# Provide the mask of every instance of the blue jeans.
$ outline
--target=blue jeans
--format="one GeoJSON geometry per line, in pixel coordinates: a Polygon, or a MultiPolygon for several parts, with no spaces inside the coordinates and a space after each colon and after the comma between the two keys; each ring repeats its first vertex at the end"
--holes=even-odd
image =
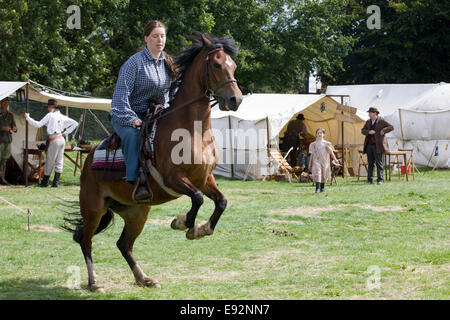
{"type": "Polygon", "coordinates": [[[139,144],[140,128],[139,129],[128,126],[124,126],[120,124],[114,116],[112,116],[111,121],[113,127],[118,135],[120,136],[122,144],[122,151],[124,156],[126,167],[126,180],[130,182],[136,181],[138,177],[139,161],[139,152],[138,148],[139,144]]]}

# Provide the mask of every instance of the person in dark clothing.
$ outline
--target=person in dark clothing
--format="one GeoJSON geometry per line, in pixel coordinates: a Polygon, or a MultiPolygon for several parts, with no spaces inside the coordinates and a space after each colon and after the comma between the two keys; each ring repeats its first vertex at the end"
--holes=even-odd
{"type": "Polygon", "coordinates": [[[303,114],[298,114],[296,120],[290,121],[286,130],[284,141],[285,141],[287,150],[289,150],[292,146],[293,150],[289,153],[289,161],[292,167],[297,166],[297,149],[299,145],[300,140],[300,136],[304,138],[306,137],[307,133],[306,125],[304,123],[305,118],[303,114]]]}
{"type": "Polygon", "coordinates": [[[365,137],[363,153],[367,153],[368,165],[368,178],[367,183],[372,185],[373,181],[374,169],[375,163],[377,168],[377,184],[383,184],[383,154],[389,151],[388,143],[385,134],[392,131],[394,127],[379,115],[378,109],[374,107],[370,107],[368,111],[369,117],[361,131],[365,137]]]}
{"type": "Polygon", "coordinates": [[[17,132],[17,128],[15,123],[13,114],[8,111],[9,103],[10,102],[8,96],[7,98],[2,99],[0,109],[0,185],[7,185],[8,183],[5,178],[6,164],[11,155],[12,132],[17,132]]]}

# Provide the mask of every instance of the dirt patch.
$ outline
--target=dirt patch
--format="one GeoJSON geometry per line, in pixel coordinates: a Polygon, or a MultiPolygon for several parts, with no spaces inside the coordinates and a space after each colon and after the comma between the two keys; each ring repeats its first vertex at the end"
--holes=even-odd
{"type": "Polygon", "coordinates": [[[450,264],[445,264],[443,265],[429,265],[413,266],[409,266],[404,270],[414,273],[420,274],[424,274],[445,273],[450,273],[450,264]]]}
{"type": "Polygon", "coordinates": [[[299,246],[311,246],[312,244],[306,241],[296,241],[289,244],[289,245],[294,247],[299,246]]]}
{"type": "Polygon", "coordinates": [[[174,218],[172,216],[171,218],[163,219],[148,219],[146,223],[148,224],[155,225],[159,225],[170,226],[171,223],[174,218]]]}
{"type": "Polygon", "coordinates": [[[305,251],[301,249],[297,248],[287,248],[285,249],[280,249],[267,252],[261,257],[256,258],[249,261],[253,264],[260,265],[258,266],[265,265],[271,265],[277,263],[284,257],[288,257],[303,256],[305,253],[305,251]]]}
{"type": "Polygon", "coordinates": [[[304,222],[303,221],[287,220],[270,219],[271,222],[283,224],[304,224],[304,222]]]}
{"type": "Polygon", "coordinates": [[[319,218],[324,218],[319,216],[319,214],[329,209],[328,208],[312,207],[301,207],[299,208],[283,209],[275,210],[271,210],[270,209],[269,214],[279,214],[285,216],[299,216],[305,218],[312,218],[310,217],[319,218]]]}
{"type": "Polygon", "coordinates": [[[230,195],[232,196],[227,196],[227,200],[230,202],[237,201],[248,201],[249,199],[249,197],[241,195],[230,195]]]}
{"type": "Polygon", "coordinates": [[[306,207],[283,209],[275,210],[271,210],[267,213],[272,214],[279,214],[285,216],[299,216],[305,218],[325,218],[320,216],[321,213],[331,210],[340,210],[351,207],[358,207],[367,210],[371,210],[377,212],[388,212],[403,211],[407,209],[401,206],[390,206],[392,207],[380,206],[365,205],[357,204],[342,204],[331,207],[306,207]]]}
{"type": "Polygon", "coordinates": [[[166,280],[182,280],[195,281],[216,282],[220,282],[236,280],[242,279],[244,272],[235,270],[219,270],[211,268],[206,267],[202,267],[195,273],[190,274],[185,272],[177,273],[169,273],[161,274],[158,280],[160,279],[164,282],[166,280]]]}
{"type": "Polygon", "coordinates": [[[261,189],[240,189],[236,188],[234,189],[230,189],[226,192],[237,193],[242,193],[267,194],[274,194],[279,193],[275,190],[261,189]]]}
{"type": "Polygon", "coordinates": [[[370,210],[378,212],[384,212],[399,211],[403,211],[407,209],[401,206],[391,206],[393,207],[379,206],[364,205],[356,204],[352,204],[350,205],[340,205],[337,207],[358,207],[364,209],[370,210]]]}
{"type": "MultiPolygon", "coordinates": [[[[53,226],[43,225],[31,225],[30,227],[30,231],[31,230],[39,232],[49,232],[51,233],[62,232],[62,230],[54,227],[53,226]]],[[[28,227],[25,227],[25,229],[28,229],[28,227]]]]}

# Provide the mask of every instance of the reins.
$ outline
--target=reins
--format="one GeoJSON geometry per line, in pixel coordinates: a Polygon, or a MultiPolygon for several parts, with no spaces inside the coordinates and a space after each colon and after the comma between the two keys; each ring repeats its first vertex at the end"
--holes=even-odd
{"type": "Polygon", "coordinates": [[[217,48],[208,52],[207,52],[206,56],[204,60],[206,89],[203,94],[180,105],[175,107],[170,107],[166,109],[162,112],[157,113],[151,120],[158,120],[170,114],[171,113],[176,111],[202,99],[208,99],[210,102],[215,101],[211,107],[214,107],[218,102],[216,97],[217,95],[217,91],[226,85],[230,83],[237,82],[237,80],[233,78],[234,79],[227,80],[217,85],[215,89],[211,89],[209,86],[209,74],[210,70],[209,65],[209,56],[214,53],[219,51],[223,51],[223,48],[217,48]]]}

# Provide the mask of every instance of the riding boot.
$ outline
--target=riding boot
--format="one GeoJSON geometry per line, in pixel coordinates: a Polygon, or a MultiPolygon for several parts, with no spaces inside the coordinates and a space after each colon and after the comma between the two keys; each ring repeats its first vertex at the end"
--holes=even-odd
{"type": "Polygon", "coordinates": [[[49,181],[50,176],[44,175],[44,176],[40,184],[39,183],[39,187],[48,187],[49,181]]]}
{"type": "Polygon", "coordinates": [[[136,202],[141,203],[147,203],[151,201],[153,197],[153,194],[146,176],[143,172],[144,171],[140,170],[140,174],[138,179],[136,180],[134,189],[132,195],[133,198],[136,202]]]}
{"type": "Polygon", "coordinates": [[[324,192],[325,183],[320,183],[320,191],[321,193],[324,192]]]}
{"type": "Polygon", "coordinates": [[[315,193],[320,193],[320,184],[321,186],[320,182],[316,182],[316,188],[315,193]]]}
{"type": "Polygon", "coordinates": [[[53,181],[52,186],[53,187],[58,187],[59,182],[61,174],[62,173],[55,172],[53,181]]]}
{"type": "Polygon", "coordinates": [[[8,185],[10,184],[6,181],[5,176],[6,166],[1,166],[0,169],[0,185],[8,185]]]}

